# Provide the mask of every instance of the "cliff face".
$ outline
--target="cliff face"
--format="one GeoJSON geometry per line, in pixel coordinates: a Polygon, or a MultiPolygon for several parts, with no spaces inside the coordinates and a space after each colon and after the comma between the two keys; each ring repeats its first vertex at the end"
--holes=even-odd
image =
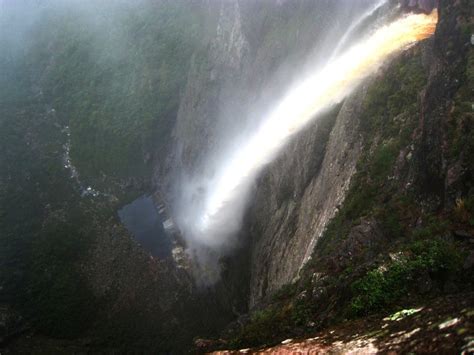
{"type": "MultiPolygon", "coordinates": [[[[334,217],[343,201],[361,155],[363,145],[367,143],[363,136],[364,128],[360,127],[360,118],[366,98],[366,86],[345,101],[340,110],[314,124],[291,145],[277,161],[271,165],[259,182],[258,192],[253,204],[251,213],[252,257],[252,271],[250,305],[256,305],[265,295],[273,293],[285,284],[295,281],[299,276],[299,270],[310,258],[329,221],[334,217]]],[[[410,157],[414,155],[414,163],[410,165],[409,177],[395,177],[405,181],[406,186],[417,187],[430,208],[438,209],[447,204],[453,206],[455,200],[468,193],[470,176],[466,167],[466,153],[453,159],[447,157],[447,147],[449,139],[446,135],[446,124],[450,102],[459,85],[465,65],[466,36],[460,32],[462,5],[444,2],[439,10],[441,19],[434,41],[434,49],[428,44],[423,45],[424,67],[429,73],[428,85],[420,93],[420,119],[418,129],[413,132],[413,147],[410,157]],[[443,48],[447,43],[450,49],[443,48]]],[[[401,2],[403,8],[429,13],[439,5],[437,1],[401,2]]],[[[398,174],[408,167],[398,167],[398,174]]],[[[372,132],[378,136],[384,132],[372,132]]]]}
{"type": "Polygon", "coordinates": [[[284,154],[272,165],[260,180],[257,194],[251,210],[252,260],[252,271],[250,304],[254,305],[267,295],[273,293],[285,284],[291,283],[296,278],[301,267],[309,260],[318,239],[322,234],[326,225],[333,216],[342,202],[356,168],[356,164],[361,153],[361,141],[358,129],[361,107],[366,91],[362,89],[346,101],[342,106],[315,123],[286,149],[284,154]]]}
{"type": "MultiPolygon", "coordinates": [[[[231,118],[222,111],[225,106],[223,103],[232,91],[237,91],[234,86],[238,86],[239,78],[248,48],[248,44],[242,30],[240,7],[238,2],[221,2],[207,6],[210,32],[204,40],[205,51],[195,53],[188,76],[188,81],[181,102],[173,135],[175,139],[178,154],[176,158],[184,167],[192,169],[197,166],[202,156],[213,149],[215,145],[213,141],[218,127],[220,117],[231,118]]],[[[235,106],[228,109],[235,109],[235,106]]]]}
{"type": "MultiPolygon", "coordinates": [[[[470,115],[461,102],[468,100],[471,76],[468,42],[470,5],[465,2],[440,2],[439,7],[440,20],[435,37],[402,54],[339,106],[316,121],[294,139],[259,178],[246,218],[245,237],[249,254],[249,307],[260,307],[287,284],[293,283],[291,302],[279,310],[270,307],[270,320],[261,321],[271,328],[291,317],[298,325],[313,317],[323,324],[340,316],[341,312],[370,312],[368,304],[357,292],[358,282],[368,282],[366,273],[383,262],[394,263],[391,254],[417,255],[415,243],[439,243],[451,251],[451,236],[446,241],[430,224],[435,219],[450,225],[446,233],[458,233],[455,228],[466,228],[470,207],[472,170],[470,145],[459,146],[469,140],[470,115]],[[428,242],[420,237],[427,229],[434,239],[428,242]],[[460,209],[466,209],[461,221],[452,216],[460,209]]],[[[244,109],[255,107],[262,97],[254,98],[254,93],[277,97],[285,87],[284,51],[297,54],[289,62],[305,64],[294,58],[309,56],[308,43],[320,43],[317,38],[312,41],[304,34],[322,31],[324,19],[317,25],[308,19],[337,10],[329,7],[323,9],[306,2],[297,3],[283,2],[268,8],[254,3],[237,2],[232,5],[221,4],[216,30],[209,39],[211,54],[203,58],[200,67],[196,57],[189,76],[188,87],[183,97],[174,137],[181,156],[181,168],[190,172],[198,166],[197,162],[216,147],[220,127],[233,127],[232,120],[252,120],[252,113],[244,109]],[[258,27],[250,20],[260,11],[272,16],[258,27]],[[272,33],[292,33],[293,25],[298,30],[284,40],[272,33]],[[297,17],[298,25],[292,22],[297,17]]],[[[426,276],[434,266],[416,268],[408,256],[406,276],[424,279],[430,292],[440,292],[461,281],[451,276],[441,281],[435,276],[426,276]]],[[[434,1],[402,3],[409,10],[429,12],[439,4],[434,1]]],[[[457,244],[453,250],[459,247],[463,256],[470,253],[457,244]]],[[[394,301],[383,300],[383,306],[394,301]]],[[[240,336],[246,337],[245,326],[240,336]]],[[[472,267],[466,258],[465,267],[472,267]]],[[[256,329],[252,322],[248,329],[256,329]]]]}
{"type": "Polygon", "coordinates": [[[466,1],[454,2],[445,1],[440,5],[440,19],[434,39],[434,45],[433,54],[430,58],[429,77],[427,86],[421,94],[421,103],[422,110],[418,129],[415,133],[416,150],[415,155],[415,167],[411,173],[415,183],[419,187],[424,198],[429,202],[430,208],[436,209],[453,206],[456,199],[468,194],[471,187],[472,171],[472,153],[470,144],[465,145],[462,149],[456,147],[460,140],[466,143],[470,136],[470,116],[468,108],[469,104],[465,101],[472,93],[472,45],[469,45],[469,32],[472,28],[472,9],[466,1]]]}
{"type": "MultiPolygon", "coordinates": [[[[316,61],[320,59],[313,51],[318,45],[325,47],[328,36],[342,36],[345,26],[331,23],[330,16],[339,13],[344,21],[351,21],[358,4],[345,6],[333,3],[315,3],[310,1],[262,3],[258,1],[218,1],[203,4],[207,16],[206,33],[202,40],[201,49],[194,53],[186,87],[182,95],[177,119],[173,133],[173,152],[168,164],[180,173],[193,174],[204,158],[218,148],[222,136],[231,137],[261,116],[270,102],[281,95],[295,75],[295,66],[305,69],[309,60],[316,61]]],[[[161,173],[158,178],[175,178],[174,174],[161,173]]],[[[157,181],[158,186],[166,183],[157,181]]]]}
{"type": "MultiPolygon", "coordinates": [[[[216,151],[223,136],[230,138],[264,113],[265,106],[279,97],[291,82],[295,67],[305,68],[321,58],[319,53],[314,53],[313,48],[330,46],[327,38],[340,38],[344,33],[344,26],[332,24],[330,18],[336,14],[346,21],[352,21],[358,5],[343,6],[335,3],[321,3],[309,1],[264,4],[257,1],[221,1],[207,8],[210,18],[205,50],[194,54],[186,88],[183,94],[173,135],[175,152],[168,162],[170,174],[158,174],[158,185],[168,191],[177,175],[198,173],[206,156],[216,151]]],[[[295,139],[280,158],[270,166],[257,185],[257,194],[247,215],[248,235],[243,235],[250,253],[250,305],[254,305],[265,296],[296,277],[300,268],[310,256],[317,239],[341,202],[355,168],[360,148],[357,136],[357,117],[364,94],[362,89],[341,107],[337,107],[295,139]]]]}
{"type": "MultiPolygon", "coordinates": [[[[439,1],[440,19],[434,36],[399,55],[330,115],[313,124],[291,144],[282,156],[269,167],[258,183],[258,191],[250,212],[252,243],[251,305],[256,305],[253,316],[242,327],[230,328],[226,336],[234,346],[248,347],[280,342],[284,339],[314,333],[341,321],[374,313],[391,314],[403,307],[424,307],[432,298],[443,297],[441,303],[446,302],[446,295],[459,293],[472,306],[474,254],[473,137],[473,47],[470,39],[473,28],[473,7],[469,1],[439,1]]],[[[432,338],[445,331],[440,327],[427,339],[417,336],[390,348],[395,350],[428,349],[432,338]]],[[[449,348],[467,349],[469,340],[454,331],[449,348]]],[[[460,309],[452,311],[460,322],[470,322],[470,317],[460,309]]],[[[386,332],[381,332],[373,344],[384,347],[386,332]]],[[[321,345],[317,337],[309,340],[315,348],[321,345]]],[[[363,332],[365,325],[358,324],[357,333],[363,332]]],[[[290,344],[279,347],[295,349],[290,344]]],[[[324,330],[319,336],[326,337],[324,330]]]]}

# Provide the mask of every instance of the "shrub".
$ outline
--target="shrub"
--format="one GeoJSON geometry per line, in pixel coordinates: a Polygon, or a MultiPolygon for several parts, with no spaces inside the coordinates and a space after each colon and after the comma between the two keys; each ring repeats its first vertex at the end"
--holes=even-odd
{"type": "Polygon", "coordinates": [[[292,330],[291,318],[290,314],[291,306],[287,305],[286,307],[270,307],[254,313],[249,323],[245,325],[239,333],[231,340],[230,345],[233,347],[237,348],[245,344],[245,346],[253,346],[265,343],[268,344],[274,342],[277,337],[292,330]]]}
{"type": "Polygon", "coordinates": [[[357,316],[383,310],[393,305],[404,297],[411,291],[415,291],[417,276],[426,273],[434,280],[442,283],[451,277],[455,278],[462,267],[462,254],[455,244],[437,237],[433,239],[419,240],[415,241],[408,246],[406,251],[408,255],[397,261],[391,263],[385,267],[373,269],[360,279],[354,282],[351,286],[353,297],[350,304],[350,314],[357,316]]]}

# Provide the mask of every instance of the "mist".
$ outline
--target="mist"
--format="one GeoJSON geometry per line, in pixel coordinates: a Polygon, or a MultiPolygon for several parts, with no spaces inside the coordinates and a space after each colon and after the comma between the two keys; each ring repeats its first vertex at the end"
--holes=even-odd
{"type": "Polygon", "coordinates": [[[283,95],[263,104],[265,113],[249,129],[243,125],[241,133],[230,136],[225,134],[219,141],[217,153],[209,154],[195,174],[179,182],[180,198],[178,203],[176,221],[193,254],[204,255],[203,260],[208,263],[211,258],[206,250],[212,250],[211,255],[224,255],[240,244],[239,235],[247,207],[251,201],[257,178],[262,172],[307,125],[341,102],[394,55],[433,33],[437,20],[436,13],[430,16],[410,14],[392,21],[387,14],[374,16],[387,2],[381,0],[366,3],[355,10],[359,13],[337,35],[331,28],[317,48],[308,69],[288,73],[287,86],[283,95]]]}
{"type": "MultiPolygon", "coordinates": [[[[166,192],[171,203],[170,213],[192,259],[197,259],[197,274],[212,272],[212,282],[218,279],[220,257],[229,254],[243,242],[239,237],[246,211],[251,201],[257,179],[265,169],[305,127],[346,98],[367,78],[378,70],[390,57],[431,33],[435,19],[424,15],[407,15],[395,21],[391,16],[393,7],[388,0],[337,1],[321,2],[321,9],[329,8],[331,26],[321,26],[321,32],[314,36],[314,43],[310,43],[307,57],[299,59],[297,68],[291,58],[284,62],[260,92],[250,93],[256,97],[251,107],[245,107],[246,117],[234,117],[231,109],[210,126],[214,133],[212,148],[203,152],[194,169],[178,168],[173,186],[166,192]]],[[[175,52],[182,52],[189,58],[202,39],[186,34],[182,36],[185,40],[153,55],[137,50],[135,46],[142,30],[160,21],[167,22],[170,17],[156,18],[150,15],[150,10],[169,1],[130,0],[98,1],[94,0],[0,0],[0,43],[2,47],[0,71],[5,74],[18,60],[27,61],[29,49],[37,44],[39,37],[45,46],[44,51],[54,53],[51,62],[43,63],[44,72],[50,71],[58,48],[73,51],[75,47],[69,43],[71,38],[85,42],[84,61],[106,73],[111,73],[100,87],[103,107],[112,107],[112,112],[106,126],[119,127],[126,133],[149,129],[135,126],[143,113],[138,109],[131,113],[120,114],[131,101],[139,107],[144,96],[151,100],[158,99],[172,103],[172,108],[154,114],[175,118],[183,84],[186,80],[187,71],[184,65],[181,71],[167,71],[166,61],[173,61],[175,52]],[[144,18],[139,26],[129,24],[128,20],[134,16],[144,18]],[[110,97],[121,97],[124,106],[113,107],[116,102],[110,97]],[[155,70],[156,61],[164,60],[161,70],[155,70]]],[[[87,147],[88,137],[92,134],[79,124],[73,128],[72,156],[79,156],[87,147]]],[[[151,137],[146,148],[160,150],[156,143],[160,138],[151,137]]],[[[192,14],[195,4],[191,1],[179,1],[180,6],[189,7],[192,14]]],[[[94,165],[98,171],[106,170],[106,158],[94,165]]],[[[201,32],[176,25],[171,27],[173,31],[201,32]]],[[[172,136],[171,130],[168,126],[162,135],[172,136]]],[[[56,87],[63,91],[60,75],[56,87]]],[[[45,73],[37,73],[40,81],[45,73]]],[[[117,145],[122,144],[118,134],[117,145]]]]}
{"type": "MultiPolygon", "coordinates": [[[[2,56],[11,56],[23,57],[28,55],[28,50],[40,43],[48,45],[50,53],[53,57],[66,49],[56,44],[68,35],[70,40],[74,40],[81,36],[87,36],[91,60],[99,64],[107,65],[118,62],[124,59],[132,60],[130,50],[135,44],[135,39],[138,34],[146,29],[144,25],[154,20],[157,24],[167,25],[169,18],[163,16],[152,19],[151,16],[159,12],[161,8],[168,6],[187,6],[184,0],[171,3],[165,0],[116,0],[106,1],[84,0],[0,0],[0,42],[2,46],[2,56]],[[142,21],[142,28],[134,28],[133,20],[142,21]]],[[[138,62],[146,60],[145,55],[140,53],[134,53],[139,58],[132,58],[138,62]]]]}

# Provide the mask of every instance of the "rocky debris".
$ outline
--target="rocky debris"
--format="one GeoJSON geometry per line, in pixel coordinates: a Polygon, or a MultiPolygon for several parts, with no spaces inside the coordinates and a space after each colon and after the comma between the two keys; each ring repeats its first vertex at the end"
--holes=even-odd
{"type": "MultiPolygon", "coordinates": [[[[274,354],[365,354],[388,353],[393,354],[416,353],[457,353],[462,350],[464,355],[470,353],[474,346],[474,293],[468,293],[431,300],[416,308],[404,309],[387,316],[379,315],[363,319],[348,321],[338,326],[328,328],[310,336],[304,339],[294,339],[290,342],[284,341],[272,347],[245,349],[246,353],[253,354],[269,353],[274,354]]],[[[212,354],[239,354],[240,350],[220,350],[212,354]]]]}
{"type": "Polygon", "coordinates": [[[365,218],[357,225],[352,228],[347,237],[341,244],[332,261],[334,267],[338,270],[342,270],[350,264],[355,262],[358,263],[362,263],[369,262],[375,258],[379,252],[381,247],[386,241],[386,237],[377,222],[374,218],[365,218]]]}

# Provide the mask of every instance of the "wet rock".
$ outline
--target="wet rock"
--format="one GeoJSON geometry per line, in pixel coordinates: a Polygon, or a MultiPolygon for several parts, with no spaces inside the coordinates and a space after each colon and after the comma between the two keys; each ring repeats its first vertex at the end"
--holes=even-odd
{"type": "Polygon", "coordinates": [[[438,0],[401,0],[400,2],[402,7],[405,11],[409,11],[420,12],[429,14],[430,13],[436,8],[438,7],[438,0]]]}
{"type": "Polygon", "coordinates": [[[360,224],[352,228],[347,237],[340,246],[336,256],[333,260],[333,266],[338,270],[342,270],[352,262],[367,262],[373,260],[378,253],[386,238],[383,232],[375,219],[371,218],[366,218],[361,221],[360,224]]]}

